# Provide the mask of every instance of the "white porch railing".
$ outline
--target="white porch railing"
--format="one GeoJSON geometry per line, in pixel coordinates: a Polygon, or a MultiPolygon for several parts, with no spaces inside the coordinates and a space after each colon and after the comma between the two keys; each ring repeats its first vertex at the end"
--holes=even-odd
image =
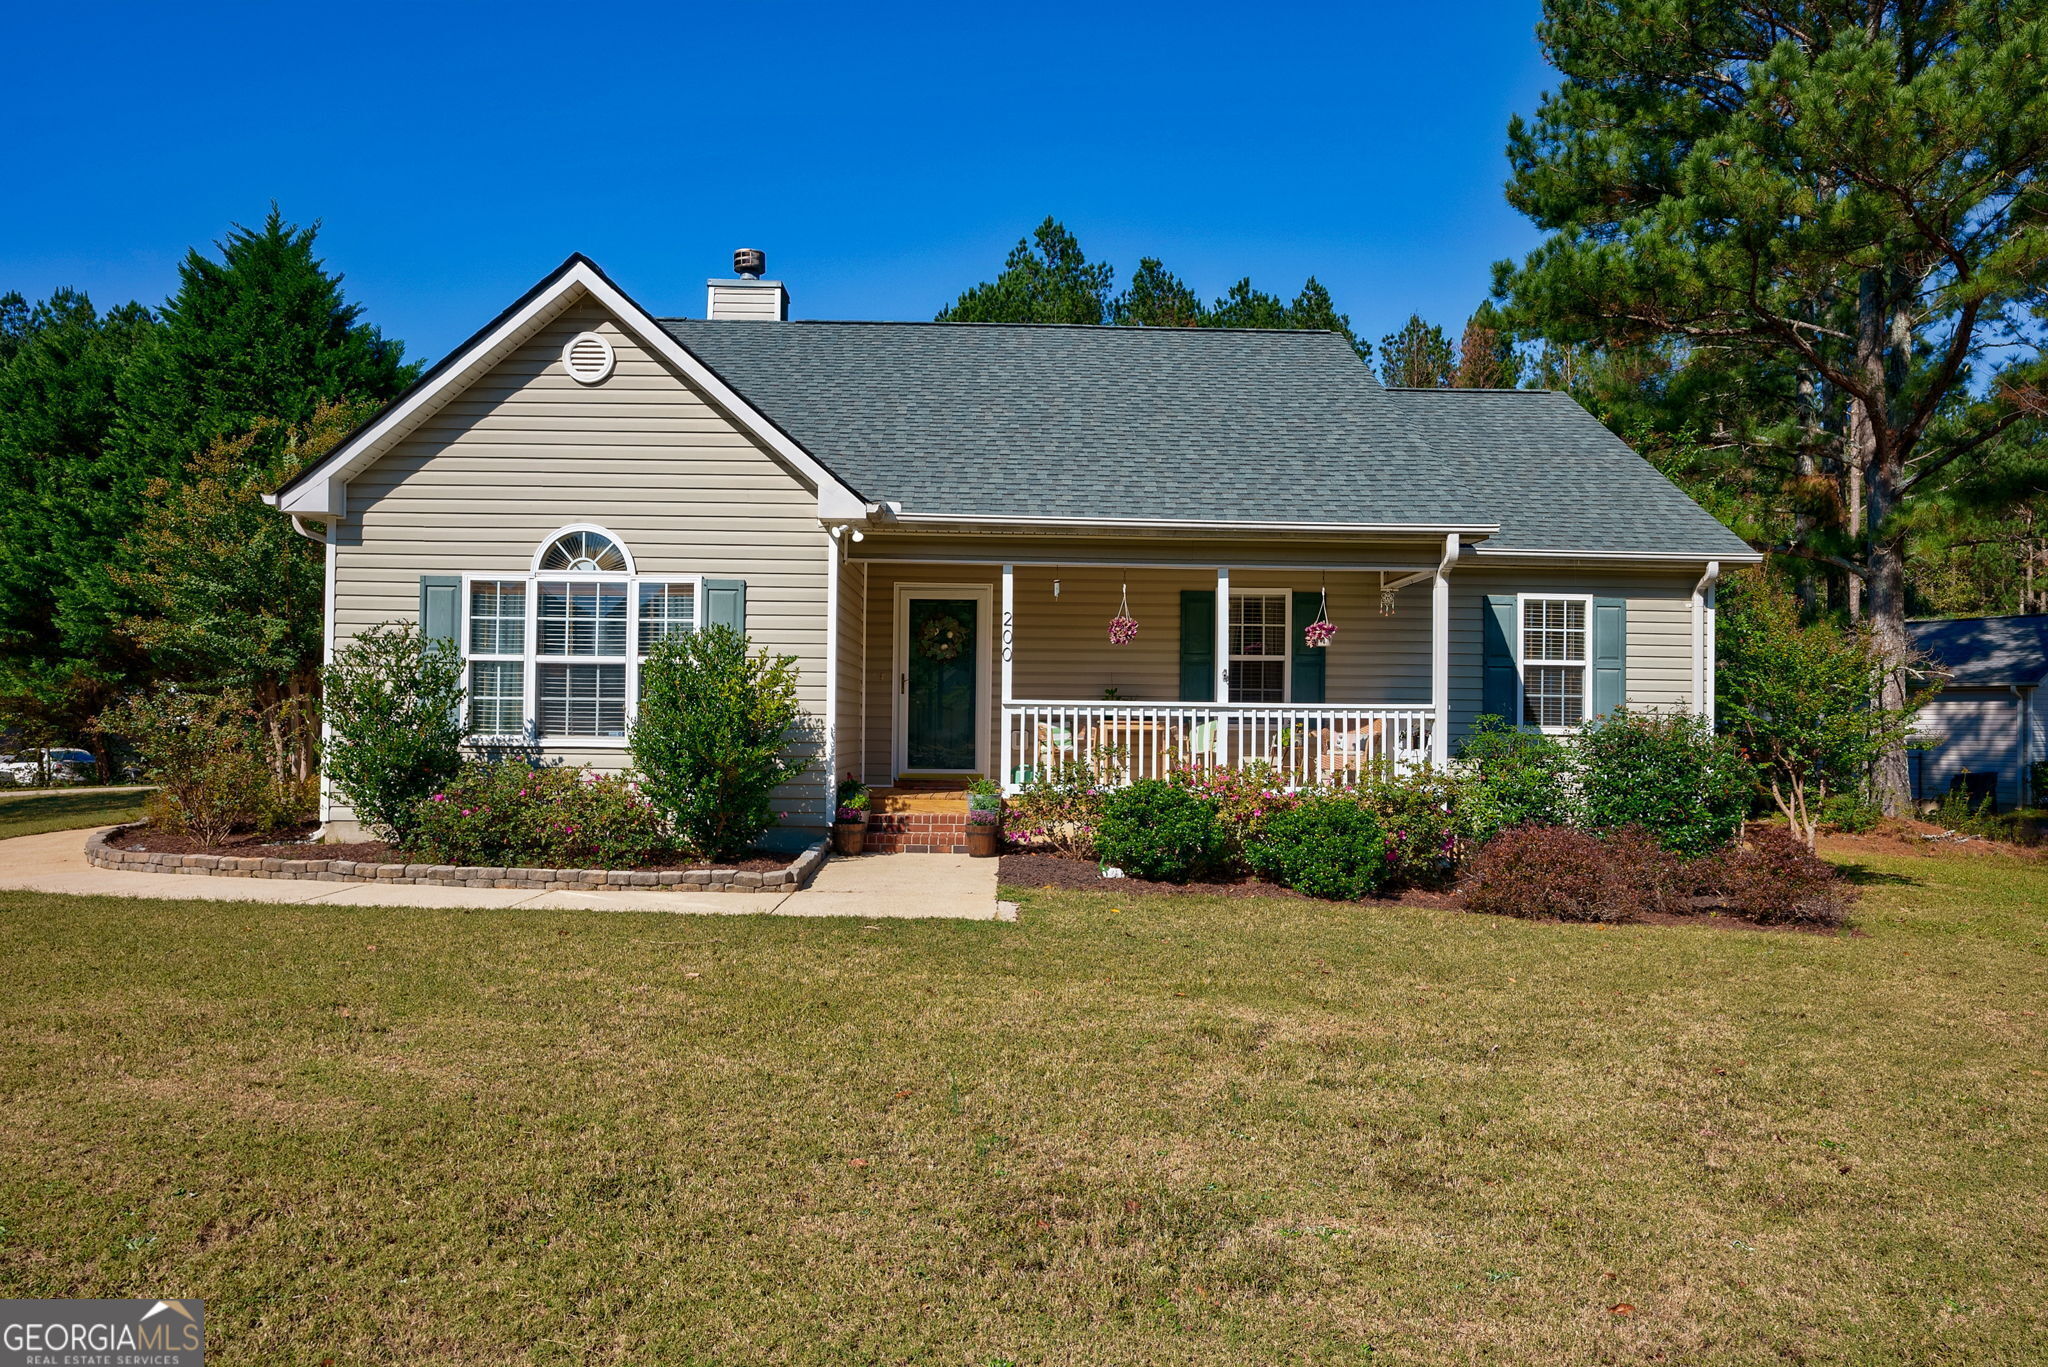
{"type": "Polygon", "coordinates": [[[1286,705],[1181,703],[1020,701],[1003,704],[1001,775],[1007,792],[1054,765],[1115,750],[1123,782],[1164,777],[1177,765],[1240,767],[1259,760],[1272,764],[1288,787],[1352,781],[1381,767],[1408,768],[1429,760],[1434,712],[1429,706],[1286,705]]]}

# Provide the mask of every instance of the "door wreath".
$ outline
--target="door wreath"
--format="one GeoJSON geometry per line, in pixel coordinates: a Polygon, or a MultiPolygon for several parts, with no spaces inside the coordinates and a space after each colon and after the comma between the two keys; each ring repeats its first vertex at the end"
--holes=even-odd
{"type": "Polygon", "coordinates": [[[920,633],[920,650],[926,658],[937,661],[949,661],[958,657],[966,647],[969,633],[966,627],[955,617],[948,615],[930,618],[923,626],[920,633]]]}

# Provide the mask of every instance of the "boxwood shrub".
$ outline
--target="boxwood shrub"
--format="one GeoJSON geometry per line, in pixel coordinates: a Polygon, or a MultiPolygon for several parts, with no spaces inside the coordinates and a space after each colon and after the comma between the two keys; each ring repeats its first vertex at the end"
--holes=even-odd
{"type": "Polygon", "coordinates": [[[1327,795],[1311,797],[1266,819],[1245,849],[1247,860],[1260,875],[1313,897],[1354,901],[1375,891],[1387,876],[1384,829],[1378,816],[1353,796],[1327,795]]]}
{"type": "Polygon", "coordinates": [[[1163,780],[1147,779],[1113,792],[1104,797],[1095,837],[1096,854],[1104,865],[1120,868],[1130,876],[1159,881],[1184,882],[1215,867],[1224,855],[1225,840],[1214,802],[1163,780]]]}
{"type": "Polygon", "coordinates": [[[1753,773],[1732,742],[1716,735],[1703,719],[1692,714],[1650,715],[1621,709],[1588,726],[1578,739],[1580,802],[1586,824],[1597,829],[1642,828],[1667,849],[1687,859],[1707,855],[1725,846],[1739,834],[1755,793],[1753,773]]]}

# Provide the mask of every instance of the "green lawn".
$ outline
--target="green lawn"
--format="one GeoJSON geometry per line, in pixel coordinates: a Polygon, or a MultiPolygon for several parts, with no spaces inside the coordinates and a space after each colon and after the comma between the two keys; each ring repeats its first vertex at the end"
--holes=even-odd
{"type": "Polygon", "coordinates": [[[1259,901],[1022,894],[1022,924],[353,909],[1,896],[0,1296],[193,1295],[207,1298],[211,1362],[223,1364],[548,1363],[2009,1363],[2038,1362],[2048,1306],[2048,1155],[2043,1155],[2048,864],[1983,856],[1867,860],[1863,936],[1537,925],[1457,913],[1259,901]]]}
{"type": "Polygon", "coordinates": [[[0,792],[0,839],[70,829],[77,829],[140,820],[147,789],[133,788],[120,790],[82,793],[61,791],[15,795],[0,792]]]}

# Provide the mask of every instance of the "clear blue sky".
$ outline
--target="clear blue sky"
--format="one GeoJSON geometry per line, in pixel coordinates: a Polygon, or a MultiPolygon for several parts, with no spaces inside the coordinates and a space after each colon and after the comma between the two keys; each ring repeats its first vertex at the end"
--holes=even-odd
{"type": "Polygon", "coordinates": [[[880,7],[854,4],[302,3],[9,6],[0,26],[14,125],[0,144],[0,291],[83,287],[101,304],[169,294],[180,255],[278,203],[291,220],[322,220],[321,250],[374,321],[416,355],[437,358],[572,251],[585,251],[657,314],[702,314],[704,278],[728,271],[732,247],[762,246],[800,317],[923,319],[996,269],[1011,243],[1050,212],[1126,279],[1140,254],[1155,255],[1211,297],[1240,276],[1287,296],[1314,272],[1368,338],[1393,329],[1414,309],[1453,329],[1487,290],[1491,262],[1533,246],[1535,233],[1502,202],[1504,125],[1552,79],[1533,40],[1536,0],[1464,4],[880,7]]]}

